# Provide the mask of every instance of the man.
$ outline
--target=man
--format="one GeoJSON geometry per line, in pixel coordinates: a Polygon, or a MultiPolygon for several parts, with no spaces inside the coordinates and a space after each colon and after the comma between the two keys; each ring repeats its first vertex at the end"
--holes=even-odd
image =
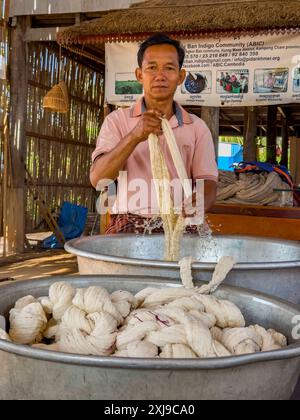
{"type": "Polygon", "coordinates": [[[139,66],[136,70],[136,78],[144,87],[144,98],[136,103],[131,109],[119,109],[108,116],[104,122],[97,141],[97,145],[92,157],[93,163],[91,168],[90,179],[92,184],[95,188],[101,180],[107,179],[114,180],[118,179],[118,195],[116,211],[124,214],[113,215],[107,233],[136,232],[135,225],[144,218],[152,215],[153,204],[148,200],[145,206],[139,205],[128,207],[128,202],[133,196],[132,192],[126,191],[122,178],[126,175],[128,184],[136,179],[141,179],[150,187],[152,177],[149,148],[147,140],[151,133],[159,136],[160,144],[170,175],[171,180],[178,178],[168,147],[162,133],[161,122],[162,117],[167,118],[171,125],[188,175],[194,182],[198,179],[205,179],[205,210],[209,209],[215,201],[218,176],[213,143],[210,131],[201,119],[188,113],[174,101],[175,92],[185,79],[186,73],[182,68],[185,52],[179,42],[163,34],[156,34],[141,44],[138,54],[138,62],[139,66]]]}

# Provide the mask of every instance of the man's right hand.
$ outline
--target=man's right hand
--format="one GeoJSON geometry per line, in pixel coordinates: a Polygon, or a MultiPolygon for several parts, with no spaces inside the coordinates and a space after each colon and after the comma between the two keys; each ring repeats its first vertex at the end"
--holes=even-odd
{"type": "Polygon", "coordinates": [[[135,127],[129,134],[128,136],[137,144],[146,140],[147,140],[150,134],[154,134],[158,136],[162,134],[161,119],[163,117],[163,113],[157,110],[151,110],[142,114],[142,116],[140,120],[135,127]]]}

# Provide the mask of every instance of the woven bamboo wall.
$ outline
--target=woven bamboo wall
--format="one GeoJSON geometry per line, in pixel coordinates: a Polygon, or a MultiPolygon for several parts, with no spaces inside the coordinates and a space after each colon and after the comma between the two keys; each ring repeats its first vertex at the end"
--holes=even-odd
{"type": "Polygon", "coordinates": [[[8,92],[7,91],[7,86],[5,80],[0,79],[0,84],[0,236],[4,235],[3,234],[3,199],[2,201],[3,193],[3,187],[4,167],[4,116],[5,100],[7,96],[8,92]]]}
{"type": "MultiPolygon", "coordinates": [[[[68,87],[70,102],[70,111],[66,114],[58,114],[43,110],[42,104],[43,98],[46,94],[58,81],[59,51],[55,44],[30,43],[29,47],[28,56],[29,73],[26,154],[26,165],[33,179],[44,198],[49,210],[57,212],[63,201],[67,201],[88,207],[90,211],[94,211],[95,203],[95,193],[89,182],[90,159],[103,119],[104,83],[104,70],[89,67],[82,62],[62,51],[62,66],[61,75],[68,87]]],[[[26,232],[31,232],[41,225],[42,217],[40,210],[33,196],[28,191],[26,205],[26,232]]]]}
{"type": "Polygon", "coordinates": [[[0,66],[0,236],[4,235],[3,234],[3,188],[4,166],[4,123],[5,111],[9,95],[9,91],[6,79],[5,78],[5,64],[7,63],[8,55],[7,40],[8,32],[6,26],[6,22],[8,18],[8,8],[9,4],[8,0],[0,0],[0,66]]]}

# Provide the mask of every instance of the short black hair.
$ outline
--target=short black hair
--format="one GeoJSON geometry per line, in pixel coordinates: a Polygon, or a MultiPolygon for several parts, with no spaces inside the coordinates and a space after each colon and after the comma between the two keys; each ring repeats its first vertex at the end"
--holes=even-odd
{"type": "Polygon", "coordinates": [[[171,45],[175,47],[178,53],[179,65],[180,69],[182,68],[185,56],[185,51],[183,47],[179,41],[172,39],[167,35],[163,33],[156,33],[143,42],[140,46],[139,49],[137,56],[139,68],[140,67],[141,69],[144,56],[146,49],[152,46],[166,44],[171,45]]]}

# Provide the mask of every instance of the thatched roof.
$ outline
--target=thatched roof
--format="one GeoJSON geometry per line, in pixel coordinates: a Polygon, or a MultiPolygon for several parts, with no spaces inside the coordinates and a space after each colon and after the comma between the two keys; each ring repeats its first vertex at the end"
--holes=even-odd
{"type": "Polygon", "coordinates": [[[126,40],[131,41],[140,40],[155,32],[164,32],[186,38],[190,38],[195,35],[208,36],[217,32],[229,34],[240,32],[244,33],[254,31],[266,32],[300,28],[300,0],[215,0],[149,0],[133,6],[128,9],[110,12],[100,18],[78,24],[58,33],[57,39],[59,43],[64,45],[73,44],[98,43],[126,40]]]}

